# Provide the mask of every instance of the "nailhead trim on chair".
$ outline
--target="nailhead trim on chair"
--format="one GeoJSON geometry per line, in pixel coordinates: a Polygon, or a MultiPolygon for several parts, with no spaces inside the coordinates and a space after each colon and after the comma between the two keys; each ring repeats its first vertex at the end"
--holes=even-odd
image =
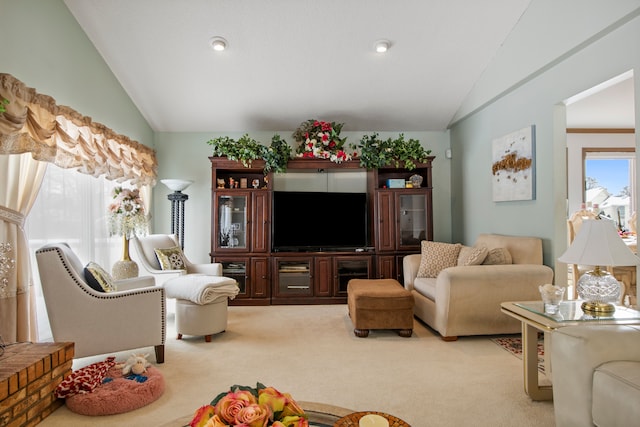
{"type": "MultiPolygon", "coordinates": [[[[102,299],[118,299],[123,298],[123,296],[110,294],[111,293],[104,293],[97,295],[94,293],[88,292],[87,288],[81,284],[71,272],[71,268],[67,263],[59,248],[55,247],[50,248],[40,249],[36,253],[42,253],[51,251],[55,251],[65,269],[76,284],[82,291],[95,298],[102,299]]],[[[129,291],[127,295],[143,294],[150,293],[161,292],[163,300],[166,300],[164,288],[160,287],[156,288],[138,291],[136,290],[129,291]]],[[[166,305],[162,310],[161,314],[162,336],[161,344],[164,345],[166,340],[166,305]]]]}

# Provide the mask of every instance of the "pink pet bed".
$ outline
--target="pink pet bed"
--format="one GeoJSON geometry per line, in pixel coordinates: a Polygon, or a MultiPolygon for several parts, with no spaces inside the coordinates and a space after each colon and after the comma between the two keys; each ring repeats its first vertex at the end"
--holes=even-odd
{"type": "Polygon", "coordinates": [[[66,398],[66,405],[72,411],[79,414],[92,416],[117,414],[132,411],[155,401],[163,394],[165,386],[163,377],[160,371],[153,366],[147,367],[147,372],[139,376],[129,375],[123,377],[121,368],[113,367],[109,369],[101,384],[97,386],[89,393],[75,394],[66,398]]]}

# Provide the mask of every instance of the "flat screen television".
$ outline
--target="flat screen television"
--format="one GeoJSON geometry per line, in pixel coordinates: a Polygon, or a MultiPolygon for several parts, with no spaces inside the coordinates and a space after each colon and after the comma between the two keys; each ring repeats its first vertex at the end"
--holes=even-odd
{"type": "Polygon", "coordinates": [[[272,250],[277,251],[320,251],[365,249],[369,244],[368,209],[367,193],[313,192],[274,191],[273,195],[272,216],[272,250]]]}

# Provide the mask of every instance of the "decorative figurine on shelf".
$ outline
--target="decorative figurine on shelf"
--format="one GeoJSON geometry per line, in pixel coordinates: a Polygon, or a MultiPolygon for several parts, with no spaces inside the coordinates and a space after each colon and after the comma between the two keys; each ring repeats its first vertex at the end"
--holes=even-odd
{"type": "Polygon", "coordinates": [[[421,175],[415,174],[409,178],[411,183],[412,183],[413,188],[420,188],[423,181],[423,177],[421,175]]]}
{"type": "Polygon", "coordinates": [[[217,188],[221,189],[224,188],[225,188],[225,180],[221,178],[217,178],[217,188]]]}
{"type": "Polygon", "coordinates": [[[229,180],[229,188],[235,188],[236,180],[235,182],[234,178],[230,177],[229,180]]]}
{"type": "Polygon", "coordinates": [[[259,179],[254,179],[253,178],[252,183],[253,188],[258,189],[260,184],[260,183],[259,179]]]}

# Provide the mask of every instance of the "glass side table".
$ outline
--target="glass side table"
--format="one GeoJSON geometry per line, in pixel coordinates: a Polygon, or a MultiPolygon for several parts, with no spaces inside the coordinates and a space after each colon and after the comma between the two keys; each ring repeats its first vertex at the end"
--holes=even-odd
{"type": "Polygon", "coordinates": [[[501,311],[507,315],[522,321],[522,344],[524,371],[524,390],[534,400],[553,400],[552,386],[540,385],[538,377],[537,364],[537,340],[538,332],[552,333],[559,328],[571,325],[586,324],[606,325],[619,324],[640,324],[640,311],[622,306],[616,306],[616,310],[612,313],[596,316],[585,313],[581,310],[581,301],[574,300],[570,301],[562,301],[558,313],[554,314],[544,313],[543,301],[505,302],[501,304],[501,311]]]}

